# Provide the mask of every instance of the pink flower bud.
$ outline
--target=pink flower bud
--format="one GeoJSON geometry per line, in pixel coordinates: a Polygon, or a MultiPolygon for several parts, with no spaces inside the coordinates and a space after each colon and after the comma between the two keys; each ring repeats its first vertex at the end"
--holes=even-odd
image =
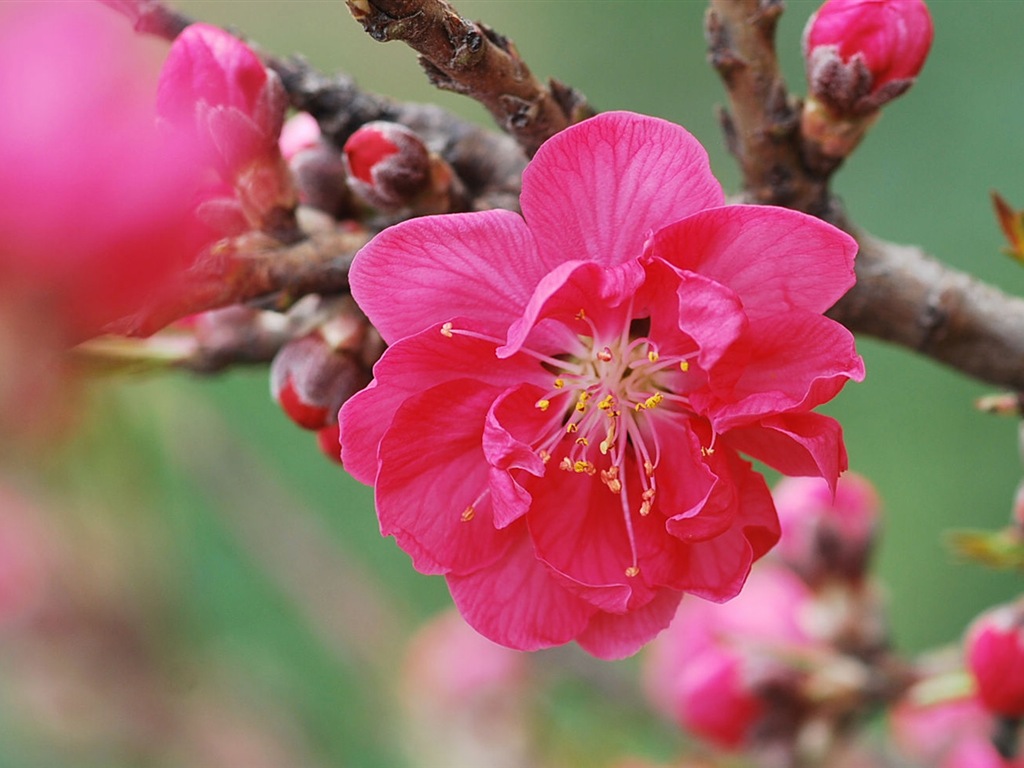
{"type": "Polygon", "coordinates": [[[1024,607],[1020,604],[1008,604],[991,609],[977,617],[968,630],[965,642],[967,666],[975,679],[979,698],[988,709],[997,714],[1012,717],[1024,717],[1024,607]]]}
{"type": "Polygon", "coordinates": [[[834,494],[825,481],[818,478],[784,478],[774,488],[773,495],[783,534],[775,551],[786,563],[814,587],[831,578],[859,582],[863,577],[873,548],[880,510],[878,495],[869,481],[853,473],[847,473],[838,480],[834,494]]]}
{"type": "Polygon", "coordinates": [[[847,115],[871,113],[909,88],[923,66],[932,42],[933,28],[929,11],[923,0],[827,0],[809,20],[804,32],[803,47],[811,95],[836,113],[847,115]]]}
{"type": "Polygon", "coordinates": [[[292,173],[300,203],[325,212],[338,220],[351,215],[351,197],[346,178],[346,163],[341,153],[322,138],[318,123],[309,113],[301,112],[289,119],[285,124],[281,134],[280,147],[292,173]]]}
{"type": "Polygon", "coordinates": [[[653,705],[677,721],[681,727],[724,748],[737,748],[747,743],[767,710],[765,693],[770,689],[776,706],[795,677],[782,659],[794,651],[814,643],[806,626],[811,594],[799,579],[781,567],[760,566],[753,571],[742,593],[727,603],[719,605],[696,599],[685,599],[670,627],[651,646],[645,664],[645,689],[653,705]]]}
{"type": "Polygon", "coordinates": [[[257,55],[244,43],[221,29],[204,24],[192,24],[175,40],[161,74],[157,96],[157,108],[160,115],[178,131],[192,136],[205,147],[207,161],[217,169],[223,180],[233,185],[253,226],[258,226],[271,210],[294,207],[294,193],[278,144],[288,102],[286,94],[277,75],[264,67],[257,55]]]}
{"type": "Polygon", "coordinates": [[[351,189],[361,198],[371,205],[384,211],[396,211],[413,203],[418,195],[427,190],[430,184],[430,155],[425,145],[416,133],[397,123],[375,121],[363,125],[348,138],[343,149],[351,189]]]}
{"type": "Polygon", "coordinates": [[[272,362],[270,373],[272,395],[289,417],[299,426],[311,430],[319,430],[336,424],[338,411],[344,402],[368,383],[370,377],[353,354],[330,345],[318,331],[291,341],[280,350],[272,362]]]}

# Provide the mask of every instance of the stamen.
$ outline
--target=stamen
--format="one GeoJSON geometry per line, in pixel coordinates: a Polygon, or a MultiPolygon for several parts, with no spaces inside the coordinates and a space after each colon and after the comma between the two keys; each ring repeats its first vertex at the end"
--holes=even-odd
{"type": "Polygon", "coordinates": [[[578,445],[585,447],[589,445],[589,441],[587,437],[580,437],[576,438],[575,443],[578,445]]]}
{"type": "Polygon", "coordinates": [[[596,467],[590,461],[582,460],[577,460],[572,466],[574,472],[591,476],[596,473],[596,467]]]}
{"type": "Polygon", "coordinates": [[[659,356],[658,351],[652,350],[648,352],[647,357],[650,363],[655,363],[659,360],[659,356]]]}
{"type": "Polygon", "coordinates": [[[584,390],[579,393],[578,400],[575,406],[576,411],[583,413],[586,411],[587,406],[587,402],[591,397],[591,392],[584,390]]]}
{"type": "Polygon", "coordinates": [[[574,422],[570,422],[566,427],[566,433],[571,434],[578,432],[578,425],[574,422]]]}
{"type": "Polygon", "coordinates": [[[543,412],[543,411],[547,411],[551,404],[550,400],[546,399],[540,399],[535,403],[535,407],[543,412]]]}
{"type": "Polygon", "coordinates": [[[545,465],[549,463],[552,457],[549,451],[545,450],[546,449],[541,449],[538,454],[542,461],[545,465]]]}
{"type": "Polygon", "coordinates": [[[559,468],[566,471],[573,471],[573,462],[567,457],[563,457],[559,465],[559,468]]]}
{"type": "Polygon", "coordinates": [[[555,378],[553,385],[555,389],[561,389],[564,387],[565,383],[564,379],[560,378],[555,378]]]}
{"type": "Polygon", "coordinates": [[[685,360],[684,360],[679,363],[679,367],[682,372],[687,372],[689,369],[689,362],[685,360]]]}
{"type": "Polygon", "coordinates": [[[453,338],[453,325],[451,322],[447,322],[442,325],[440,331],[441,335],[445,336],[447,338],[453,338]]]}
{"type": "Polygon", "coordinates": [[[465,523],[470,521],[474,518],[475,514],[475,510],[474,506],[470,505],[461,513],[461,521],[465,523]]]}
{"type": "Polygon", "coordinates": [[[596,358],[604,362],[608,362],[612,361],[613,357],[611,350],[607,345],[601,351],[597,353],[596,358]]]}
{"type": "Polygon", "coordinates": [[[625,569],[625,575],[630,578],[635,577],[640,574],[640,568],[634,565],[625,569]]]}
{"type": "Polygon", "coordinates": [[[598,405],[598,409],[605,411],[609,411],[613,409],[615,403],[615,399],[613,395],[609,393],[602,399],[598,405]]]}

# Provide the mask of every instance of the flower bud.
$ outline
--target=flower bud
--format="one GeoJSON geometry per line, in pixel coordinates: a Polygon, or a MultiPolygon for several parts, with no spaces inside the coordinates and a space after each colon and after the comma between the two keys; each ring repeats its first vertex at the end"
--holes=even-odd
{"type": "Polygon", "coordinates": [[[669,629],[653,642],[645,661],[645,691],[654,706],[678,722],[682,728],[723,748],[736,748],[749,744],[765,718],[790,704],[797,704],[799,675],[784,660],[814,643],[810,630],[805,624],[812,595],[799,579],[781,567],[756,567],[740,595],[721,606],[697,599],[685,599],[669,629]]]}
{"type": "Polygon", "coordinates": [[[818,478],[795,477],[782,479],[772,491],[783,534],[776,549],[777,554],[813,588],[831,579],[860,583],[864,575],[872,552],[878,525],[880,504],[876,491],[868,480],[853,473],[846,473],[839,479],[834,494],[825,481],[818,478]]]}
{"type": "Polygon", "coordinates": [[[317,444],[322,453],[334,462],[340,465],[342,464],[340,442],[340,426],[336,423],[318,430],[317,433],[317,444]]]}
{"type": "Polygon", "coordinates": [[[873,112],[908,89],[923,66],[933,39],[932,19],[923,0],[827,0],[810,19],[804,31],[803,48],[811,96],[839,115],[862,115],[873,112]]]}
{"type": "Polygon", "coordinates": [[[363,125],[348,138],[343,149],[350,187],[362,200],[383,211],[392,212],[411,206],[419,196],[431,187],[431,166],[430,153],[417,134],[400,124],[382,121],[375,121],[363,125]]]}
{"type": "Polygon", "coordinates": [[[355,355],[329,344],[321,333],[317,331],[289,342],[278,352],[271,365],[270,375],[272,395],[289,417],[300,427],[318,431],[336,424],[338,412],[345,401],[369,383],[370,377],[355,355]]]}
{"type": "Polygon", "coordinates": [[[300,112],[286,122],[281,134],[280,147],[293,176],[300,204],[314,208],[329,214],[335,219],[342,219],[351,215],[352,201],[346,179],[345,160],[340,152],[322,138],[318,122],[308,113],[300,112]]]}
{"type": "Polygon", "coordinates": [[[157,111],[175,130],[192,135],[205,147],[207,160],[218,172],[224,181],[232,185],[252,225],[261,229],[268,221],[278,224],[281,217],[279,211],[293,209],[295,202],[290,176],[277,145],[289,100],[276,73],[266,69],[256,54],[244,43],[223,30],[204,24],[192,24],[174,41],[161,73],[157,96],[157,111]]]}
{"type": "Polygon", "coordinates": [[[1008,717],[1024,717],[1024,603],[1001,605],[980,615],[968,629],[965,644],[967,666],[975,679],[979,698],[990,711],[1008,717]]]}

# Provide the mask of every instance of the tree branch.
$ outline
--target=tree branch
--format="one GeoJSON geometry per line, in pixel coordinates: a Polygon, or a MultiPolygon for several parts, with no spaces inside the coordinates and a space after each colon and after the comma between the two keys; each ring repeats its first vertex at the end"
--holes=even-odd
{"type": "Polygon", "coordinates": [[[777,22],[783,10],[783,0],[710,0],[705,26],[710,61],[722,78],[729,96],[730,110],[721,112],[720,116],[728,147],[741,168],[745,194],[752,202],[783,206],[821,216],[829,207],[828,179],[835,167],[812,169],[805,164],[801,135],[799,103],[791,98],[779,69],[774,40],[777,22]]]}
{"type": "Polygon", "coordinates": [[[485,25],[466,20],[445,0],[346,0],[354,17],[376,41],[402,40],[420,54],[420,61],[431,83],[439,88],[467,95],[481,103],[491,114],[499,126],[514,137],[526,153],[531,157],[545,140],[569,125],[594,113],[580,92],[553,80],[546,87],[536,80],[511,41],[485,25]]]}

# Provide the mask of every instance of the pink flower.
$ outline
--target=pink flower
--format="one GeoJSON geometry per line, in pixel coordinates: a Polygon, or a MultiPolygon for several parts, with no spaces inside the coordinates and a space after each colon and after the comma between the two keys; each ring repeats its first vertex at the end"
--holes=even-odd
{"type": "Polygon", "coordinates": [[[207,163],[216,169],[223,181],[234,186],[240,204],[252,226],[260,228],[267,219],[273,220],[274,210],[294,208],[295,200],[289,174],[278,143],[288,102],[286,93],[277,75],[265,68],[256,54],[244,43],[225,31],[206,24],[192,24],[176,38],[161,73],[157,97],[157,108],[161,116],[178,131],[204,147],[207,163]]]}
{"type": "Polygon", "coordinates": [[[744,746],[769,708],[764,693],[770,686],[772,706],[777,709],[786,705],[782,692],[790,688],[795,701],[798,672],[788,667],[784,659],[814,644],[813,634],[806,625],[811,619],[811,592],[796,576],[782,567],[762,565],[755,569],[741,595],[723,606],[699,600],[684,600],[670,628],[651,646],[645,661],[645,689],[653,705],[687,731],[728,749],[744,746]]]}
{"type": "Polygon", "coordinates": [[[895,743],[904,755],[921,765],[971,765],[954,756],[963,756],[970,752],[983,751],[994,729],[993,719],[975,696],[966,694],[929,701],[925,695],[929,680],[914,687],[890,712],[890,723],[895,743]]]}
{"type": "Polygon", "coordinates": [[[810,19],[804,31],[803,45],[810,89],[814,97],[841,114],[871,112],[904,92],[911,86],[924,64],[932,42],[933,28],[929,11],[923,0],[827,0],[810,19]]]}
{"type": "MultiPolygon", "coordinates": [[[[23,318],[20,333],[75,343],[100,332],[105,324],[138,310],[154,291],[170,283],[190,265],[194,255],[189,246],[188,207],[194,180],[188,170],[195,153],[187,142],[170,141],[157,135],[152,101],[155,73],[154,49],[137,38],[123,19],[94,3],[0,3],[0,134],[0,302],[27,306],[32,316],[23,318]]],[[[15,370],[14,362],[2,361],[0,368],[15,370]]]]}
{"type": "Polygon", "coordinates": [[[878,495],[871,483],[864,477],[847,472],[833,490],[823,479],[803,477],[784,478],[773,488],[773,497],[780,520],[782,535],[776,551],[788,565],[796,571],[810,584],[817,585],[829,578],[838,578],[857,582],[864,576],[875,538],[880,508],[878,495]]]}
{"type": "Polygon", "coordinates": [[[965,642],[967,666],[975,678],[979,698],[991,712],[1014,718],[1024,716],[1024,610],[1021,606],[1009,604],[996,607],[977,617],[969,628],[965,642]]]}
{"type": "Polygon", "coordinates": [[[358,254],[351,269],[352,293],[390,347],[374,369],[375,381],[343,407],[340,417],[344,464],[357,479],[374,484],[381,531],[396,538],[421,572],[445,575],[458,610],[482,635],[517,649],[535,649],[576,640],[590,653],[608,658],[630,655],[668,624],[683,591],[722,601],[737,595],[752,563],[778,539],[778,522],[767,486],[739,452],[761,459],[787,473],[822,475],[832,483],[847,463],[838,423],[810,411],[864,372],[848,330],[820,315],[853,284],[854,240],[819,220],[777,207],[727,206],[700,143],[678,125],[630,113],[607,113],[566,130],[545,144],[524,173],[520,215],[500,210],[418,218],[384,231],[358,254]]]}

